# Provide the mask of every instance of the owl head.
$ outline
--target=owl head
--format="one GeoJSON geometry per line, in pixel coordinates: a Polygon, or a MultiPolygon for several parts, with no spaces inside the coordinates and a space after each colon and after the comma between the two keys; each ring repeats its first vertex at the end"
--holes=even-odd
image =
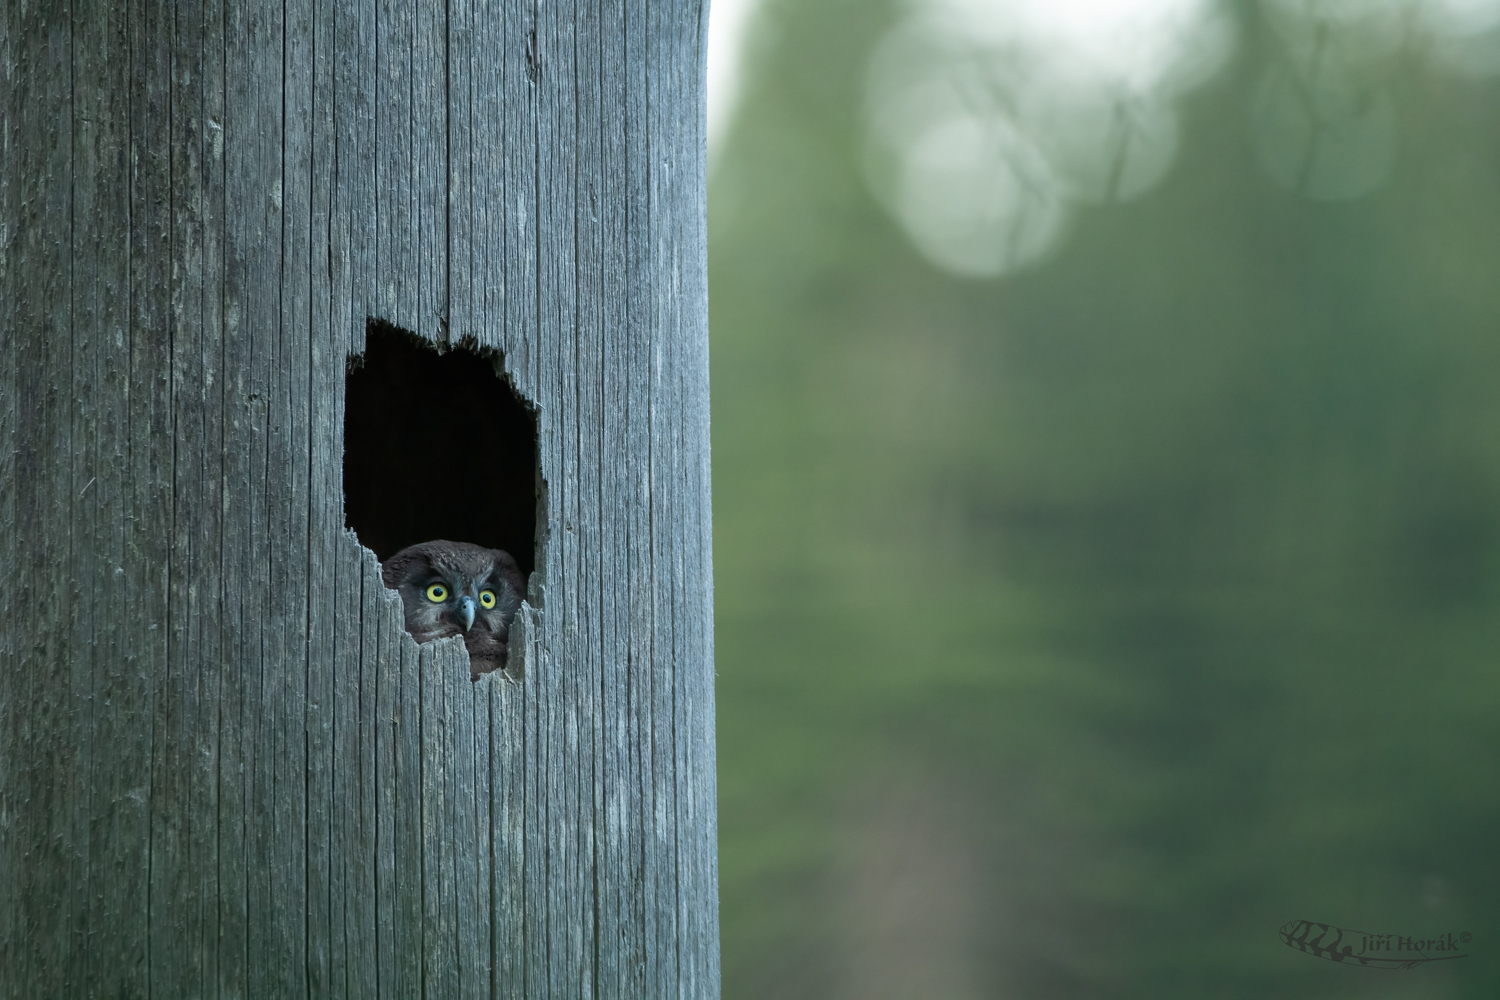
{"type": "Polygon", "coordinates": [[[383,583],[402,596],[406,629],[419,644],[453,636],[463,636],[469,655],[472,679],[505,666],[509,626],[525,595],[525,584],[514,559],[503,550],[488,549],[468,543],[434,540],[405,548],[383,563],[383,583]]]}

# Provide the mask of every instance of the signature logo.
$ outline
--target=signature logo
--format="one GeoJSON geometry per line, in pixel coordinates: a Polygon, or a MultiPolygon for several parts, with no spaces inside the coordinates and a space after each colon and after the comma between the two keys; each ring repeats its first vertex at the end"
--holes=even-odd
{"type": "Polygon", "coordinates": [[[1296,920],[1283,925],[1279,932],[1282,942],[1288,946],[1329,961],[1382,969],[1410,969],[1422,964],[1468,957],[1465,948],[1473,938],[1469,931],[1456,934],[1449,932],[1428,938],[1376,933],[1341,928],[1327,924],[1304,920],[1296,920]]]}

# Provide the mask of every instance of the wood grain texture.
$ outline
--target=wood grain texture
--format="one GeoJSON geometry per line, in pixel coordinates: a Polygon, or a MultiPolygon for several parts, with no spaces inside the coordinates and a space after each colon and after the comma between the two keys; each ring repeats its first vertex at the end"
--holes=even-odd
{"type": "Polygon", "coordinates": [[[717,997],[719,989],[714,761],[704,189],[704,1],[292,0],[286,3],[6,3],[0,31],[0,572],[0,997],[717,997]],[[516,668],[471,683],[461,644],[414,645],[372,556],[344,526],[341,477],[345,364],[374,318],[440,344],[497,351],[513,387],[538,410],[540,466],[538,568],[512,637],[516,668]]]}

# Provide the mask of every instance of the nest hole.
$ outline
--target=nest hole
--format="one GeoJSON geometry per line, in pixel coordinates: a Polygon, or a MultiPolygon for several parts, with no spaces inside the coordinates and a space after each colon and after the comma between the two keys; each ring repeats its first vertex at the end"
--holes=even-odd
{"type": "Polygon", "coordinates": [[[510,386],[500,353],[461,346],[441,349],[412,333],[379,321],[370,321],[364,354],[350,357],[347,369],[343,473],[346,525],[383,562],[405,547],[439,538],[508,551],[528,579],[537,566],[537,513],[541,490],[535,412],[510,386]]]}

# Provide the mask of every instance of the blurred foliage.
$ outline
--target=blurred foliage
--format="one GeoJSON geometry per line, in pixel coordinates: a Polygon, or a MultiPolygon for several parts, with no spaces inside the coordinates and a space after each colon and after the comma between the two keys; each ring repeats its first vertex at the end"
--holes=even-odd
{"type": "Polygon", "coordinates": [[[770,6],[751,52],[745,101],[711,177],[710,248],[723,942],[725,998],[1500,997],[1500,673],[1500,82],[1443,77],[1412,57],[1388,67],[1401,132],[1395,173],[1377,193],[1351,202],[1312,202],[1271,183],[1252,150],[1247,111],[1268,29],[1246,5],[1234,63],[1185,102],[1181,147],[1168,179],[1142,200],[1081,211],[1062,247],[1033,269],[984,283],[947,277],[925,263],[861,182],[861,76],[891,9],[870,0],[787,0],[770,6]],[[1286,949],[1276,929],[1299,917],[1377,932],[1474,934],[1470,958],[1398,972],[1345,968],[1286,949]]]}

